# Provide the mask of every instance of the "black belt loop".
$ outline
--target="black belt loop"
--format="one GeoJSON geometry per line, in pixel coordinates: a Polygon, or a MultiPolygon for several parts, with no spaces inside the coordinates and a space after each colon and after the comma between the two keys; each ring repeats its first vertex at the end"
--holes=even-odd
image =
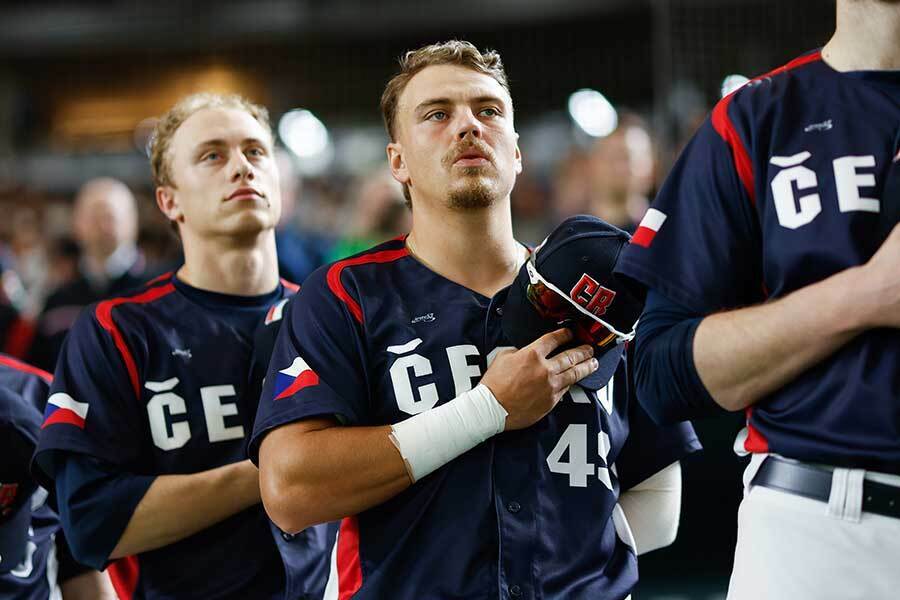
{"type": "MultiPolygon", "coordinates": [[[[750,484],[758,485],[828,503],[831,489],[833,469],[801,463],[791,462],[769,455],[763,462],[750,484]]],[[[866,479],[863,483],[862,511],[896,518],[900,518],[900,487],[883,484],[866,479]]]]}

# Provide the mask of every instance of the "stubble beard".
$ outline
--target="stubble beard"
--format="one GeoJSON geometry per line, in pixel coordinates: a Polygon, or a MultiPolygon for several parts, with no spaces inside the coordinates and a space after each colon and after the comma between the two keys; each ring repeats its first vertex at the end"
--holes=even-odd
{"type": "Polygon", "coordinates": [[[463,185],[452,190],[448,197],[448,207],[457,210],[471,210],[488,208],[494,205],[497,199],[496,191],[479,175],[483,175],[483,167],[471,167],[463,169],[463,176],[470,180],[463,185]]]}

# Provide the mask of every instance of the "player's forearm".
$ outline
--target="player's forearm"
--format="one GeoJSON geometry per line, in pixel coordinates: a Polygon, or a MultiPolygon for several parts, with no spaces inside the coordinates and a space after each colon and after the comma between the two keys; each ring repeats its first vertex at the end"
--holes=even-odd
{"type": "Polygon", "coordinates": [[[100,572],[91,570],[80,574],[61,583],[60,587],[62,594],[63,600],[116,600],[117,596],[106,572],[100,572]]]}
{"type": "Polygon", "coordinates": [[[260,502],[258,472],[255,466],[248,460],[197,473],[182,475],[163,475],[156,478],[136,508],[124,532],[110,555],[111,559],[118,558],[159,548],[186,538],[260,502]]]}
{"type": "Polygon", "coordinates": [[[304,421],[277,428],[267,435],[260,448],[260,479],[263,502],[270,517],[284,531],[295,532],[315,524],[332,521],[355,514],[382,503],[409,487],[410,479],[400,454],[389,439],[391,427],[347,427],[331,426],[320,429],[310,429],[311,421],[304,421]]]}
{"type": "Polygon", "coordinates": [[[712,315],[703,319],[696,331],[693,344],[694,363],[701,380],[715,401],[728,410],[743,409],[789,382],[802,372],[831,354],[866,328],[867,309],[864,305],[861,268],[852,268],[796,291],[778,300],[761,305],[712,315]]]}

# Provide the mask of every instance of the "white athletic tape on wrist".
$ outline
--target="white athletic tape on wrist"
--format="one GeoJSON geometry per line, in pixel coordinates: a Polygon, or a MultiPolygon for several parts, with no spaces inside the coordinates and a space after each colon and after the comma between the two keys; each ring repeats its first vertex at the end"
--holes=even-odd
{"type": "Polygon", "coordinates": [[[487,439],[503,431],[508,413],[485,385],[479,384],[473,389],[458,396],[453,400],[393,425],[390,437],[404,459],[413,482],[417,481],[487,439]]]}

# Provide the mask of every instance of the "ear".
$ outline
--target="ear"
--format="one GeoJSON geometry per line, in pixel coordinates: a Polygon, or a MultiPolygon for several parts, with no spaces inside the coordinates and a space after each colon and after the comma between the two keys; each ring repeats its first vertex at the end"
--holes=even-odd
{"type": "MultiPolygon", "coordinates": [[[[517,142],[516,144],[514,160],[515,158],[515,170],[516,174],[521,174],[523,170],[522,158],[522,154],[517,142]]],[[[520,134],[516,133],[516,139],[518,143],[519,135],[520,134]]]]}
{"type": "Polygon", "coordinates": [[[392,142],[387,145],[386,150],[391,173],[395,180],[402,184],[410,184],[410,175],[407,166],[403,157],[403,146],[398,142],[392,142]]]}
{"type": "Polygon", "coordinates": [[[157,205],[161,211],[170,221],[179,222],[183,222],[183,214],[175,194],[175,190],[170,186],[158,186],[155,191],[155,196],[157,205]]]}

